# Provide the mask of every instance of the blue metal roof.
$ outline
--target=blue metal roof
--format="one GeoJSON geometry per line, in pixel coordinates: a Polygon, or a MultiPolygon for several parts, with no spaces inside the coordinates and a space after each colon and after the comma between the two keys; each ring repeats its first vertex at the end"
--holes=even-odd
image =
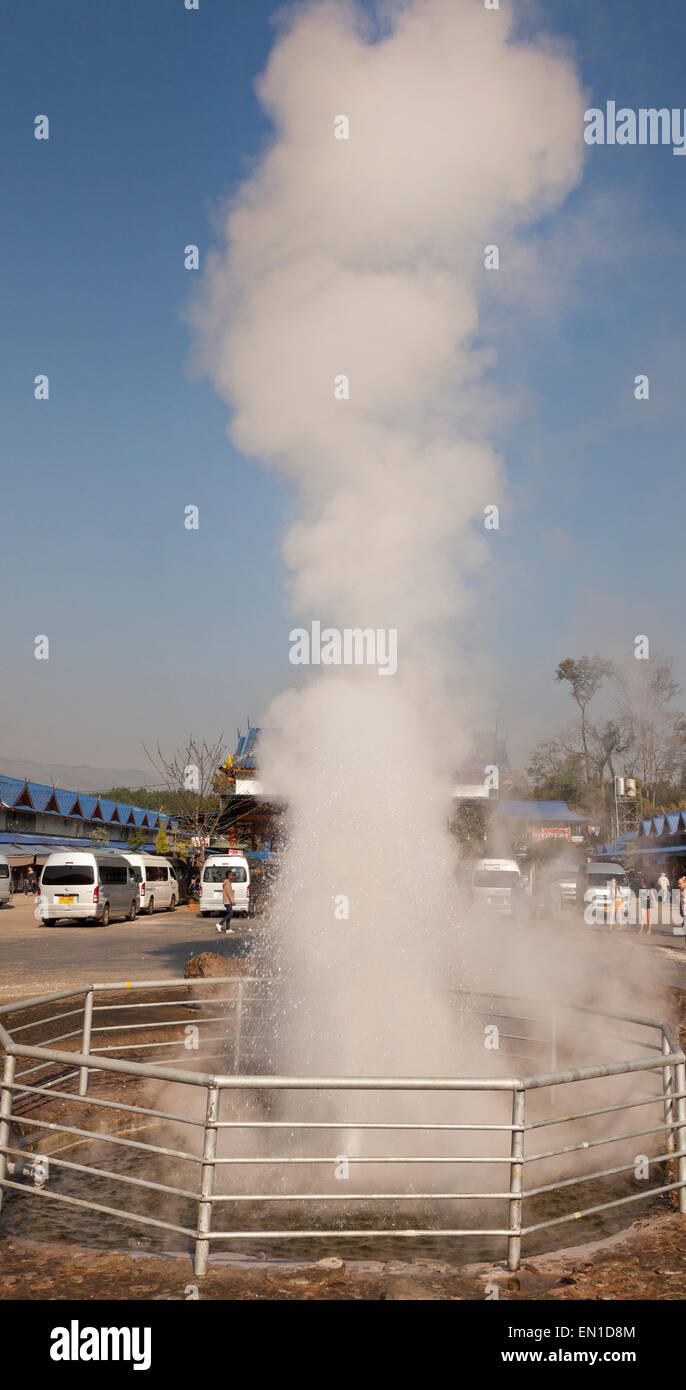
{"type": "MultiPolygon", "coordinates": [[[[106,845],[96,844],[87,837],[77,838],[65,836],[29,835],[16,832],[0,832],[0,844],[13,844],[30,852],[39,852],[43,850],[58,851],[63,848],[92,852],[105,853],[109,851],[116,852],[129,849],[128,841],[110,839],[106,845]]],[[[154,851],[154,844],[152,841],[140,847],[141,851],[154,851]]]]}
{"type": "Polygon", "coordinates": [[[32,802],[33,808],[37,811],[44,811],[48,803],[52,797],[52,787],[32,782],[28,782],[28,791],[32,802]]]}
{"type": "Polygon", "coordinates": [[[13,806],[17,798],[23,790],[24,786],[24,782],[19,779],[4,776],[0,776],[0,801],[9,807],[13,806]]]}
{"type": "Polygon", "coordinates": [[[571,810],[565,801],[504,800],[496,803],[496,814],[499,818],[508,819],[534,821],[550,821],[562,823],[583,823],[591,820],[588,816],[571,810]]]}
{"type": "Polygon", "coordinates": [[[37,812],[72,817],[87,821],[92,820],[98,807],[104,823],[124,826],[128,824],[153,828],[172,826],[174,818],[163,812],[149,811],[89,794],[79,793],[34,782],[26,782],[21,779],[0,775],[0,804],[12,808],[20,804],[37,812]],[[113,820],[116,811],[119,820],[113,820]],[[27,797],[31,803],[29,807],[27,797]]]}
{"type": "Polygon", "coordinates": [[[654,838],[664,835],[679,834],[686,829],[686,807],[677,811],[659,815],[642,821],[640,834],[641,838],[648,837],[654,838]]]}
{"type": "Polygon", "coordinates": [[[261,730],[259,726],[250,726],[244,735],[239,736],[233,760],[235,766],[244,769],[254,769],[256,765],[255,753],[261,730]]]}
{"type": "Polygon", "coordinates": [[[78,799],[76,793],[55,787],[55,798],[61,814],[68,817],[73,811],[78,799]]]}

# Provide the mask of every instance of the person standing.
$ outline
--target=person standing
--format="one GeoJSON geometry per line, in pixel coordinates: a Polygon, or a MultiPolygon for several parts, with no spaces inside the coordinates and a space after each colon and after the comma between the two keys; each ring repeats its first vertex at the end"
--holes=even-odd
{"type": "Polygon", "coordinates": [[[657,880],[657,887],[659,895],[658,919],[664,925],[669,925],[671,921],[671,914],[670,910],[671,902],[671,887],[670,880],[665,868],[663,868],[657,880]]]}
{"type": "Polygon", "coordinates": [[[217,923],[216,929],[220,935],[225,928],[227,935],[232,931],[231,923],[235,901],[232,885],[232,870],[228,868],[223,883],[222,894],[225,912],[225,916],[223,920],[217,923]]]}
{"type": "Polygon", "coordinates": [[[682,926],[675,934],[681,934],[685,946],[686,944],[686,935],[684,935],[684,926],[686,923],[686,875],[683,875],[678,878],[678,885],[680,900],[680,909],[682,921],[682,926]]]}

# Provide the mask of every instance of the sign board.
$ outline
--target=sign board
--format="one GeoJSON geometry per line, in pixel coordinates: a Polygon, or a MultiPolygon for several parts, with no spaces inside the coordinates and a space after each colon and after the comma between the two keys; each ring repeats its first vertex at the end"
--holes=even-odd
{"type": "Polygon", "coordinates": [[[549,827],[529,826],[529,832],[533,840],[542,840],[550,838],[571,840],[571,832],[569,826],[555,827],[549,827]]]}

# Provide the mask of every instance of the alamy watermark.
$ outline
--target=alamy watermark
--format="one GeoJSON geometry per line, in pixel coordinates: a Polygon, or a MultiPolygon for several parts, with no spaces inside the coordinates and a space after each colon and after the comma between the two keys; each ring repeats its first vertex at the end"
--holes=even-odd
{"type": "Polygon", "coordinates": [[[605,108],[589,108],[584,115],[584,139],[587,144],[624,145],[671,145],[674,155],[686,155],[686,108],[618,108],[615,100],[607,100],[605,108]]]}
{"type": "Polygon", "coordinates": [[[377,666],[379,675],[393,675],[397,672],[398,629],[323,628],[318,620],[313,620],[310,631],[304,628],[294,628],[289,634],[290,649],[289,660],[293,665],[366,665],[377,666]]]}

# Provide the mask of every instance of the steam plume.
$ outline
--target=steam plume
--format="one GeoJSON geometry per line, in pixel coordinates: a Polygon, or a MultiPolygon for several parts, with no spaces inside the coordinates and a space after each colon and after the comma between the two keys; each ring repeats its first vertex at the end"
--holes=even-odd
{"type": "Polygon", "coordinates": [[[279,914],[294,1003],[277,1046],[281,1064],[321,1072],[446,1070],[451,1027],[441,1001],[457,928],[451,899],[454,851],[445,829],[451,767],[459,748],[450,624],[467,607],[469,573],[487,557],[486,538],[475,524],[487,504],[501,501],[503,481],[490,443],[482,382],[489,359],[477,337],[485,244],[499,243],[505,276],[508,246],[563,199],[580,174],[584,101],[571,63],[548,44],[516,42],[506,8],[490,12],[477,0],[425,0],[385,6],[373,16],[339,0],[295,8],[277,39],[257,91],[274,125],[275,138],[231,204],[224,247],[213,259],[195,315],[207,370],[232,409],[231,438],[240,451],[278,469],[300,492],[301,516],[284,541],[295,613],[345,627],[397,628],[400,666],[395,677],[380,680],[375,669],[330,666],[276,700],[264,723],[271,732],[262,750],[262,780],[290,803],[291,839],[279,914]],[[350,399],[334,399],[334,379],[349,377],[350,399]],[[334,916],[336,895],[349,897],[349,919],[334,916]],[[335,117],[349,120],[349,139],[334,139],[335,117]]]}

